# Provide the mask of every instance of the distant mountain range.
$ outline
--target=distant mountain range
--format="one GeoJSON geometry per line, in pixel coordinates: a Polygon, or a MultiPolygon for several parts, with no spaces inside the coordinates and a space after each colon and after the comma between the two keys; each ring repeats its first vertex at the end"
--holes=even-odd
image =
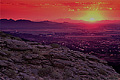
{"type": "Polygon", "coordinates": [[[103,29],[110,30],[120,30],[120,20],[106,20],[94,22],[90,23],[92,22],[88,22],[80,20],[72,20],[68,18],[69,19],[60,19],[55,21],[57,22],[51,21],[44,21],[36,22],[28,20],[24,20],[20,19],[22,20],[18,20],[8,19],[10,20],[6,19],[0,19],[0,28],[1,30],[10,29],[63,29],[74,28],[79,29],[77,28],[82,29],[87,29],[85,28],[89,29],[93,28],[103,30],[103,29]]]}
{"type": "MultiPolygon", "coordinates": [[[[91,22],[80,20],[73,20],[69,18],[59,18],[61,19],[53,20],[55,22],[62,22],[60,23],[64,22],[75,23],[91,23],[91,22]]],[[[102,20],[101,21],[97,21],[94,23],[120,23],[120,20],[102,20]]],[[[93,22],[92,21],[92,23],[93,23],[93,22]]]]}
{"type": "Polygon", "coordinates": [[[76,26],[73,24],[68,23],[70,24],[66,23],[68,22],[64,23],[61,23],[49,21],[45,21],[35,22],[28,20],[16,20],[16,21],[12,19],[6,20],[8,19],[0,19],[0,25],[1,27],[0,28],[3,29],[59,29],[71,27],[72,26],[76,26]]]}

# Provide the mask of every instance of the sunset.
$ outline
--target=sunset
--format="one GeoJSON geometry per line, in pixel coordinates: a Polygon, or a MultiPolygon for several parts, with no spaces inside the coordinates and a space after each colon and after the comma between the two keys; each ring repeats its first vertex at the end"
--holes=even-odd
{"type": "Polygon", "coordinates": [[[105,20],[105,19],[99,11],[88,11],[87,11],[85,16],[84,14],[84,16],[80,18],[80,20],[89,21],[96,21],[105,20]]]}
{"type": "Polygon", "coordinates": [[[119,20],[120,16],[120,5],[119,0],[1,0],[0,4],[1,6],[1,18],[5,18],[10,19],[10,18],[15,19],[27,19],[35,21],[48,20],[55,20],[61,18],[69,18],[75,20],[82,20],[89,21],[91,16],[92,17],[95,18],[96,22],[98,20],[119,20]]]}
{"type": "Polygon", "coordinates": [[[120,0],[0,0],[0,80],[120,80],[120,0]]]}

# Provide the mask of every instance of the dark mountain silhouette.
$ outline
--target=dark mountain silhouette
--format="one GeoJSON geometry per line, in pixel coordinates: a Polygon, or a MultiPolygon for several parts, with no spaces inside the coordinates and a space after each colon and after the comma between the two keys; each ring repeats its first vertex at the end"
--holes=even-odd
{"type": "Polygon", "coordinates": [[[70,28],[83,29],[93,29],[93,28],[97,30],[120,30],[120,21],[118,20],[106,20],[94,22],[90,23],[92,22],[81,21],[80,19],[80,21],[76,20],[70,20],[68,21],[72,22],[72,21],[74,22],[76,21],[76,23],[71,23],[67,22],[68,20],[67,19],[64,20],[66,20],[66,23],[63,19],[59,19],[59,20],[63,20],[65,22],[60,23],[60,22],[47,21],[33,22],[35,21],[25,20],[21,20],[23,19],[18,20],[8,19],[10,20],[6,19],[0,19],[0,29],[4,30],[7,29],[66,29],[70,28]]]}
{"type": "Polygon", "coordinates": [[[69,18],[64,18],[66,19],[63,18],[59,18],[61,19],[54,20],[52,21],[59,22],[63,22],[76,23],[85,23],[87,21],[79,20],[73,20],[69,18]]]}
{"type": "Polygon", "coordinates": [[[66,28],[72,26],[73,26],[73,25],[65,23],[60,23],[48,21],[35,22],[28,20],[16,20],[16,21],[12,19],[6,20],[8,19],[0,19],[1,29],[57,29],[66,28]]]}

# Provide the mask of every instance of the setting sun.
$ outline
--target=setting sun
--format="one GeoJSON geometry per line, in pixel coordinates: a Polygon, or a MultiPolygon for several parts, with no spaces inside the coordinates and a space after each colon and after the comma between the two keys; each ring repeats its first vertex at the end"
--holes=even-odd
{"type": "Polygon", "coordinates": [[[97,11],[87,11],[85,15],[79,19],[81,19],[81,20],[93,22],[96,21],[104,20],[102,15],[97,11]]]}
{"type": "Polygon", "coordinates": [[[94,21],[96,19],[94,18],[90,18],[91,21],[94,21]]]}

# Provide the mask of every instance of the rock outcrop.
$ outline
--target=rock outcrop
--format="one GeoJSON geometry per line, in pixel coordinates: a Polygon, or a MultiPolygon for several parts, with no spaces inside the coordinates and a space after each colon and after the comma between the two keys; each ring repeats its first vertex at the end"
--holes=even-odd
{"type": "Polygon", "coordinates": [[[34,42],[27,42],[23,41],[20,39],[1,32],[0,33],[0,80],[119,80],[120,75],[117,73],[115,71],[112,67],[108,66],[106,61],[101,60],[96,57],[92,55],[85,54],[80,52],[71,50],[65,47],[57,46],[54,44],[50,45],[41,45],[40,43],[34,42]]]}

